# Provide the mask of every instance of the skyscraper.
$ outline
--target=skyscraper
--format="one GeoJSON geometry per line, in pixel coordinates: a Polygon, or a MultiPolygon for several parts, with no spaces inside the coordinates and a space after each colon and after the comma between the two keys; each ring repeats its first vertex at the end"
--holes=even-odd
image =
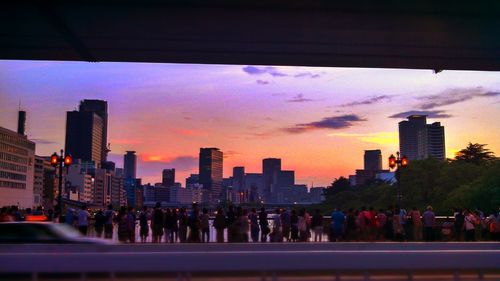
{"type": "Polygon", "coordinates": [[[129,179],[135,179],[136,177],[137,163],[137,157],[135,153],[135,151],[126,151],[126,153],[124,156],[124,178],[129,179]]]}
{"type": "Polygon", "coordinates": [[[399,130],[400,152],[410,160],[421,160],[430,157],[434,157],[441,160],[445,160],[445,148],[444,127],[438,122],[427,125],[425,115],[410,115],[407,121],[403,121],[399,122],[399,130]]]}
{"type": "Polygon", "coordinates": [[[426,158],[427,133],[426,130],[426,115],[410,115],[407,120],[399,122],[399,131],[400,151],[401,155],[405,156],[410,160],[417,160],[426,158]]]}
{"type": "Polygon", "coordinates": [[[101,100],[90,100],[84,99],[86,100],[81,101],[79,107],[79,112],[93,112],[97,114],[102,120],[103,125],[101,135],[101,143],[102,147],[101,154],[101,158],[103,162],[107,161],[107,139],[108,117],[108,111],[107,113],[108,106],[107,101],[101,100]]]}
{"type": "Polygon", "coordinates": [[[365,150],[364,157],[364,170],[377,171],[382,170],[382,159],[381,150],[365,150]]]}
{"type": "Polygon", "coordinates": [[[278,176],[281,169],[281,159],[277,158],[267,158],[263,159],[262,166],[263,175],[264,189],[264,194],[265,200],[269,202],[272,198],[272,194],[278,182],[278,176]]]}
{"type": "Polygon", "coordinates": [[[245,175],[245,168],[243,167],[233,167],[233,188],[238,191],[244,190],[243,189],[245,185],[244,181],[245,175]]]}
{"type": "Polygon", "coordinates": [[[175,169],[164,169],[162,172],[162,186],[166,187],[170,187],[174,186],[175,182],[175,169]]]}
{"type": "Polygon", "coordinates": [[[203,189],[209,192],[207,194],[204,199],[210,201],[218,199],[220,195],[222,189],[223,173],[223,153],[217,148],[200,148],[199,161],[199,183],[203,185],[203,189]]]}
{"type": "Polygon", "coordinates": [[[102,118],[96,113],[89,111],[72,111],[67,112],[66,129],[65,151],[73,156],[74,159],[80,159],[85,162],[94,162],[97,168],[101,167],[101,163],[103,162],[103,151],[106,149],[103,146],[103,133],[104,127],[102,118]]]}
{"type": "Polygon", "coordinates": [[[440,160],[446,160],[445,143],[445,139],[444,126],[441,126],[441,122],[436,122],[431,124],[427,125],[427,151],[428,157],[433,157],[440,160]]]}

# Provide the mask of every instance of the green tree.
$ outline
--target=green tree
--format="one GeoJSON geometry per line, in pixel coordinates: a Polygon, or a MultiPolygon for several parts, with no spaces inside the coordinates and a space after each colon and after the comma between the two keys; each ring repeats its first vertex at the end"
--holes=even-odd
{"type": "Polygon", "coordinates": [[[495,155],[489,149],[485,148],[486,144],[472,143],[469,142],[468,146],[460,151],[456,154],[455,161],[471,163],[478,165],[483,164],[486,162],[496,159],[495,155]]]}

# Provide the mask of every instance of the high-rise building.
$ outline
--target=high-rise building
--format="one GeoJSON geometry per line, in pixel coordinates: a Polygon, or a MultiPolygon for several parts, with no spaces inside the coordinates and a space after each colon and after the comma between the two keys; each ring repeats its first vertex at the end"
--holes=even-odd
{"type": "Polygon", "coordinates": [[[281,159],[277,158],[267,158],[263,159],[262,166],[263,175],[264,191],[264,196],[267,202],[271,201],[273,192],[276,187],[277,187],[278,179],[279,172],[281,171],[281,159]]]}
{"type": "Polygon", "coordinates": [[[281,171],[279,171],[278,176],[277,182],[277,186],[282,187],[287,187],[294,186],[295,184],[295,171],[291,170],[286,170],[288,171],[283,170],[281,171]]]}
{"type": "Polygon", "coordinates": [[[399,131],[400,153],[405,156],[410,160],[415,160],[422,159],[426,158],[426,146],[427,142],[426,127],[426,115],[410,115],[407,120],[399,122],[399,131]]]}
{"type": "Polygon", "coordinates": [[[102,152],[105,149],[102,144],[103,132],[104,124],[102,118],[97,114],[93,112],[75,111],[67,112],[66,129],[66,134],[65,151],[70,154],[71,154],[74,159],[80,159],[85,162],[94,162],[96,167],[100,168],[103,161],[102,152]]]}
{"type": "Polygon", "coordinates": [[[107,110],[107,102],[100,100],[84,100],[80,102],[79,111],[73,111],[67,112],[66,129],[66,139],[65,148],[68,153],[72,154],[74,159],[80,159],[85,162],[94,162],[97,168],[101,167],[102,163],[106,162],[107,148],[107,121],[108,117],[107,110]]]}
{"type": "Polygon", "coordinates": [[[169,187],[170,187],[174,186],[175,182],[175,169],[164,169],[162,172],[162,186],[169,187]]]}
{"type": "Polygon", "coordinates": [[[444,126],[441,126],[441,122],[435,122],[427,125],[427,156],[435,158],[443,161],[446,159],[445,144],[445,137],[444,126]]]}
{"type": "Polygon", "coordinates": [[[419,160],[431,157],[443,160],[445,159],[445,148],[444,127],[438,122],[427,125],[425,115],[410,115],[407,120],[399,122],[399,130],[400,152],[410,160],[419,160]]]}
{"type": "Polygon", "coordinates": [[[135,151],[126,151],[126,153],[124,156],[124,178],[129,179],[135,179],[136,177],[137,163],[137,157],[135,153],[135,151]]]}
{"type": "Polygon", "coordinates": [[[222,190],[223,172],[223,153],[217,148],[200,148],[199,161],[199,183],[203,185],[204,190],[208,191],[204,199],[210,202],[219,199],[222,190]]]}
{"type": "Polygon", "coordinates": [[[27,139],[27,137],[16,132],[0,127],[0,206],[16,205],[22,208],[29,208],[33,207],[34,199],[34,173],[35,143],[27,139]]]}
{"type": "Polygon", "coordinates": [[[381,150],[365,150],[364,157],[364,170],[377,171],[382,170],[382,157],[381,150]]]}
{"type": "Polygon", "coordinates": [[[79,112],[93,112],[97,114],[102,120],[103,125],[101,135],[101,148],[102,146],[101,154],[101,158],[103,162],[107,161],[107,139],[108,117],[108,106],[107,101],[101,100],[90,100],[84,99],[86,100],[81,101],[79,107],[79,112]]]}
{"type": "Polygon", "coordinates": [[[186,179],[186,187],[191,187],[199,184],[199,174],[192,174],[187,178],[186,179]]]}
{"type": "Polygon", "coordinates": [[[245,185],[244,181],[245,177],[245,168],[243,167],[233,167],[233,182],[232,184],[234,189],[238,191],[243,190],[243,189],[245,185]]]}
{"type": "Polygon", "coordinates": [[[44,161],[45,161],[43,157],[35,155],[34,172],[34,181],[33,190],[34,198],[34,202],[33,202],[35,206],[41,206],[43,202],[43,198],[44,176],[44,161]]]}

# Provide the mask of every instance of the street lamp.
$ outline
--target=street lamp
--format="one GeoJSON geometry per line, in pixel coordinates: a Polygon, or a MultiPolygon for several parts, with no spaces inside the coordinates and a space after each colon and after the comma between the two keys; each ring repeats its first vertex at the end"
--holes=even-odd
{"type": "Polygon", "coordinates": [[[389,165],[390,169],[392,169],[396,168],[395,173],[397,188],[397,204],[400,205],[400,203],[402,196],[400,188],[400,167],[406,167],[408,164],[408,160],[406,156],[404,156],[400,158],[400,153],[396,151],[396,157],[392,154],[390,155],[389,160],[389,165]]]}
{"type": "Polygon", "coordinates": [[[72,158],[70,154],[64,154],[64,152],[61,148],[59,156],[55,151],[51,156],[50,162],[53,167],[59,167],[59,174],[58,193],[58,208],[61,215],[62,211],[62,175],[63,167],[69,167],[72,163],[72,158]]]}

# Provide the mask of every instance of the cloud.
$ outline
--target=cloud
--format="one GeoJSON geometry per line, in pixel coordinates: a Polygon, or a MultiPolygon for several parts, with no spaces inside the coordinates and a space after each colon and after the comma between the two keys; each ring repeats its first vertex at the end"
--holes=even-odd
{"type": "Polygon", "coordinates": [[[342,107],[349,107],[363,105],[369,105],[384,101],[389,101],[396,95],[378,95],[380,96],[375,96],[371,97],[361,100],[348,103],[340,105],[342,107]]]}
{"type": "Polygon", "coordinates": [[[248,74],[253,75],[257,75],[268,74],[274,77],[281,77],[288,76],[288,75],[284,73],[277,70],[277,68],[271,66],[261,67],[251,66],[247,66],[242,68],[243,71],[248,74]]]}
{"type": "Polygon", "coordinates": [[[362,118],[357,115],[353,114],[346,115],[336,116],[323,118],[322,120],[308,123],[298,124],[292,127],[283,128],[282,130],[288,133],[295,134],[321,129],[340,129],[352,127],[356,123],[366,121],[366,119],[362,118]]]}
{"type": "Polygon", "coordinates": [[[226,158],[232,158],[233,156],[240,155],[241,153],[236,151],[230,150],[226,151],[223,152],[223,157],[226,158]]]}
{"type": "Polygon", "coordinates": [[[307,72],[300,72],[302,73],[298,73],[294,75],[294,77],[299,78],[305,77],[312,78],[317,78],[321,77],[321,75],[317,73],[307,72]]]}
{"type": "Polygon", "coordinates": [[[417,106],[421,109],[427,110],[435,108],[454,104],[458,103],[463,102],[477,98],[481,98],[492,97],[500,96],[500,92],[496,91],[488,91],[481,87],[477,87],[473,88],[455,88],[446,90],[438,94],[425,96],[417,98],[421,103],[417,106]]]}
{"type": "Polygon", "coordinates": [[[293,98],[286,101],[288,102],[310,102],[315,100],[311,99],[305,98],[303,94],[299,94],[293,97],[291,97],[293,98]]]}
{"type": "Polygon", "coordinates": [[[442,110],[421,111],[420,111],[413,110],[411,111],[407,111],[394,114],[388,117],[391,118],[396,118],[400,119],[402,118],[406,118],[411,115],[427,115],[428,118],[449,118],[453,116],[451,115],[446,113],[446,111],[442,110]]]}
{"type": "Polygon", "coordinates": [[[258,79],[260,80],[256,80],[256,83],[260,85],[266,85],[270,83],[270,82],[266,80],[262,80],[258,79]]]}
{"type": "Polygon", "coordinates": [[[37,144],[53,144],[57,143],[56,141],[40,138],[30,138],[29,140],[36,143],[37,144]]]}
{"type": "Polygon", "coordinates": [[[373,143],[381,145],[394,144],[398,144],[399,138],[398,132],[377,132],[373,133],[360,134],[354,133],[331,133],[327,136],[336,137],[342,137],[355,138],[363,142],[369,143],[373,143]]]}

